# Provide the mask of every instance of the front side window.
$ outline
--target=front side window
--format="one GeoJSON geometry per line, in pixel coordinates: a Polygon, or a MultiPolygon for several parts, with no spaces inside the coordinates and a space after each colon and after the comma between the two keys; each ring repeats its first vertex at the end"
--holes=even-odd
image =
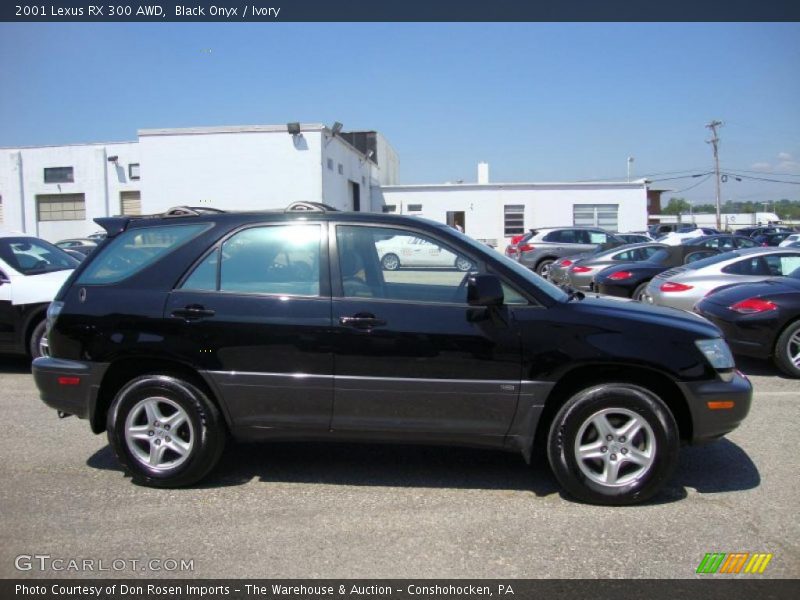
{"type": "Polygon", "coordinates": [[[192,224],[190,225],[172,225],[130,229],[115,237],[88,266],[79,277],[78,284],[109,284],[118,282],[135,274],[192,239],[210,226],[206,224],[192,224]]]}
{"type": "Polygon", "coordinates": [[[0,258],[13,269],[25,275],[34,275],[56,271],[76,268],[79,263],[59,248],[43,240],[26,237],[5,237],[0,239],[0,258]]]}
{"type": "Polygon", "coordinates": [[[372,298],[425,302],[466,303],[466,285],[470,272],[475,270],[472,259],[426,235],[399,229],[355,226],[338,226],[337,233],[341,282],[345,297],[372,298]]]}
{"type": "Polygon", "coordinates": [[[320,251],[321,229],[320,225],[278,225],[249,228],[236,233],[201,261],[182,285],[183,289],[229,292],[234,293],[318,296],[320,292],[320,251]]]}

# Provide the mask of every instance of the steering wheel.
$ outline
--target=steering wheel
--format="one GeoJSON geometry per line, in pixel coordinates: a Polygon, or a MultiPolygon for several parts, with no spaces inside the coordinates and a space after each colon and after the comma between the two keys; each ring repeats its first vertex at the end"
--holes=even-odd
{"type": "Polygon", "coordinates": [[[49,262],[43,259],[39,259],[41,260],[37,260],[31,268],[31,270],[35,270],[42,269],[46,268],[50,263],[49,262]]]}

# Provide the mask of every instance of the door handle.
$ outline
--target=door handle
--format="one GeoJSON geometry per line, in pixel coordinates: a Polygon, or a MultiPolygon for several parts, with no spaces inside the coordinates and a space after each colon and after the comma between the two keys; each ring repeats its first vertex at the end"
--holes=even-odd
{"type": "Polygon", "coordinates": [[[345,316],[338,318],[341,325],[362,329],[367,329],[388,324],[385,320],[377,318],[373,315],[368,313],[359,313],[353,316],[345,316]]]}
{"type": "Polygon", "coordinates": [[[203,306],[194,304],[195,305],[189,305],[183,308],[173,310],[170,316],[182,318],[187,321],[201,319],[207,317],[215,316],[215,310],[207,309],[203,306]]]}

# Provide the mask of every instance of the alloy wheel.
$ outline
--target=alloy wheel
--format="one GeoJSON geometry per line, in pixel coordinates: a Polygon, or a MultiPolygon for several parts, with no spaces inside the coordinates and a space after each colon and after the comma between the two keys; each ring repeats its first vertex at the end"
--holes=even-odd
{"type": "Polygon", "coordinates": [[[128,414],[125,423],[124,433],[126,445],[137,461],[150,468],[161,471],[173,469],[184,463],[192,453],[195,440],[194,429],[186,411],[173,400],[163,397],[148,397],[138,402],[128,414]]]}

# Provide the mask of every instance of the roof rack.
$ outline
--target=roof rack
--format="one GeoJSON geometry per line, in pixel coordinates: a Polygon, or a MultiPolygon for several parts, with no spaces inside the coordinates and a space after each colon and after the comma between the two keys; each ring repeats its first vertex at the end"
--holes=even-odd
{"type": "Polygon", "coordinates": [[[323,203],[303,201],[292,202],[285,210],[285,213],[298,212],[320,212],[324,213],[338,210],[338,209],[323,203]]]}
{"type": "Polygon", "coordinates": [[[225,213],[226,211],[210,207],[177,206],[178,207],[173,207],[165,211],[162,216],[197,216],[205,214],[216,214],[225,213]]]}

